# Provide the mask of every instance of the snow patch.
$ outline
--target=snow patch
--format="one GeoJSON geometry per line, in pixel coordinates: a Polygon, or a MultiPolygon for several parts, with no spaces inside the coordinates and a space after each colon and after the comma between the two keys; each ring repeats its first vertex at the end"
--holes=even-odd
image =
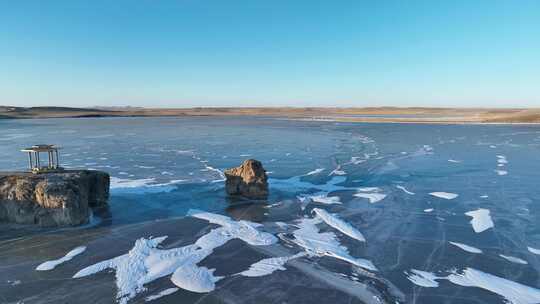
{"type": "Polygon", "coordinates": [[[209,233],[198,239],[195,244],[196,244],[204,248],[217,247],[224,244],[231,239],[238,238],[251,245],[260,246],[273,244],[277,242],[277,238],[273,235],[269,233],[259,231],[257,228],[261,227],[261,224],[251,222],[242,220],[240,221],[235,221],[226,216],[202,211],[194,209],[190,209],[187,215],[200,219],[222,226],[222,227],[214,229],[209,233]]]}
{"type": "Polygon", "coordinates": [[[387,195],[386,194],[378,193],[357,193],[353,195],[356,197],[365,198],[369,200],[370,203],[376,203],[386,198],[387,195]]]}
{"type": "Polygon", "coordinates": [[[315,202],[323,204],[342,204],[339,197],[337,196],[327,196],[324,194],[319,194],[321,195],[317,195],[307,196],[314,202],[315,202]]]}
{"type": "Polygon", "coordinates": [[[332,175],[338,175],[340,176],[348,174],[345,171],[338,168],[334,169],[329,175],[329,176],[332,175]]]}
{"type": "Polygon", "coordinates": [[[478,254],[482,253],[482,250],[478,249],[478,248],[461,243],[455,242],[448,242],[451,244],[465,251],[472,253],[478,254]]]}
{"type": "Polygon", "coordinates": [[[305,249],[308,255],[319,256],[328,256],[336,258],[365,269],[376,271],[378,270],[371,261],[364,259],[351,257],[346,247],[342,246],[337,239],[336,235],[331,232],[320,233],[316,225],[322,223],[322,219],[318,218],[302,218],[298,224],[297,223],[298,229],[293,232],[294,238],[292,241],[299,246],[305,249]]]}
{"type": "Polygon", "coordinates": [[[522,259],[516,257],[504,255],[503,254],[499,254],[499,256],[513,263],[521,264],[524,265],[528,264],[528,262],[522,259]]]}
{"type": "Polygon", "coordinates": [[[327,211],[318,208],[314,208],[313,210],[319,218],[323,220],[327,224],[337,230],[350,237],[362,242],[365,242],[366,240],[362,233],[354,227],[348,223],[338,217],[337,215],[328,213],[327,211]]]}
{"type": "Polygon", "coordinates": [[[497,162],[500,164],[507,164],[508,162],[506,156],[502,155],[497,155],[497,162]]]}
{"type": "Polygon", "coordinates": [[[540,290],[535,288],[531,287],[472,268],[466,268],[459,273],[455,270],[451,271],[448,276],[438,276],[429,272],[413,269],[407,274],[410,281],[419,286],[426,287],[439,287],[438,280],[447,280],[454,284],[466,287],[477,287],[497,294],[503,297],[508,303],[519,304],[535,304],[540,303],[540,290]]]}
{"type": "Polygon", "coordinates": [[[365,162],[369,159],[370,155],[366,154],[365,155],[362,159],[362,157],[354,156],[350,159],[349,163],[356,165],[360,164],[361,163],[365,162]]]}
{"type": "Polygon", "coordinates": [[[155,300],[160,298],[174,293],[180,289],[178,288],[169,288],[164,290],[163,290],[156,294],[146,297],[145,300],[147,302],[155,300]]]}
{"type": "Polygon", "coordinates": [[[496,170],[494,171],[498,174],[496,175],[503,176],[504,176],[508,174],[509,173],[505,170],[496,170]]]}
{"type": "Polygon", "coordinates": [[[143,169],[153,169],[156,167],[152,166],[148,166],[138,165],[133,166],[135,167],[143,169]]]}
{"type": "Polygon", "coordinates": [[[415,195],[415,193],[407,190],[404,186],[398,185],[397,184],[396,188],[401,190],[407,194],[411,195],[415,195]]]}
{"type": "Polygon", "coordinates": [[[20,280],[7,280],[7,283],[11,286],[15,286],[20,284],[23,282],[20,280]]]}
{"type": "Polygon", "coordinates": [[[476,233],[479,233],[484,231],[495,226],[491,218],[490,214],[490,210],[481,208],[474,211],[469,211],[464,214],[473,218],[470,222],[471,222],[473,229],[476,233]]]}
{"type": "Polygon", "coordinates": [[[196,265],[211,254],[214,249],[235,238],[241,239],[251,245],[269,245],[278,241],[272,234],[256,230],[262,225],[246,221],[235,221],[226,216],[195,210],[189,210],[188,215],[201,219],[220,226],[212,230],[207,234],[202,236],[193,244],[166,250],[157,248],[168,236],[147,239],[143,238],[137,240],[133,248],[126,254],[88,266],[76,273],[73,277],[78,278],[88,276],[107,269],[112,269],[116,270],[117,299],[119,303],[124,304],[141,292],[146,290],[145,285],[159,278],[172,274],[171,281],[180,288],[195,292],[209,292],[215,288],[215,283],[222,278],[213,276],[213,270],[196,265]]]}
{"type": "Polygon", "coordinates": [[[35,270],[40,271],[46,271],[54,269],[57,266],[72,259],[76,256],[82,253],[86,250],[86,246],[80,246],[70,251],[63,257],[55,260],[47,261],[37,266],[35,270]]]}
{"type": "Polygon", "coordinates": [[[378,187],[359,187],[357,190],[361,192],[379,192],[382,190],[378,187]]]}
{"type": "Polygon", "coordinates": [[[418,286],[431,288],[440,286],[439,285],[439,284],[436,280],[441,278],[438,277],[434,274],[429,272],[413,269],[411,269],[410,273],[406,272],[407,278],[410,281],[414,284],[418,286]]]}
{"type": "Polygon", "coordinates": [[[300,253],[290,256],[269,258],[261,260],[251,265],[249,269],[238,274],[248,277],[258,277],[268,275],[278,270],[287,270],[284,266],[289,260],[301,257],[306,255],[305,251],[300,253]]]}
{"type": "Polygon", "coordinates": [[[317,168],[319,169],[316,169],[305,174],[305,176],[315,175],[320,173],[324,171],[326,169],[322,168],[317,168]]]}
{"type": "Polygon", "coordinates": [[[216,269],[209,269],[205,267],[193,267],[193,265],[186,264],[181,266],[176,269],[171,277],[171,281],[177,286],[183,289],[198,293],[206,293],[215,290],[215,283],[223,277],[216,277],[212,274],[216,269]]]}
{"type": "Polygon", "coordinates": [[[528,251],[534,254],[540,255],[540,249],[538,249],[531,247],[527,247],[528,251]]]}
{"type": "Polygon", "coordinates": [[[220,177],[217,179],[213,180],[213,182],[221,182],[226,180],[225,174],[224,174],[222,170],[218,169],[208,165],[207,164],[206,162],[201,162],[205,167],[206,168],[200,171],[208,171],[218,173],[216,174],[220,177]]]}
{"type": "Polygon", "coordinates": [[[535,288],[531,287],[512,281],[487,273],[471,268],[467,268],[460,274],[455,272],[446,277],[449,281],[457,285],[469,287],[476,287],[490,291],[504,297],[508,302],[516,304],[529,304],[540,303],[540,290],[535,288]]]}
{"type": "Polygon", "coordinates": [[[429,194],[436,197],[445,199],[450,200],[457,198],[459,195],[454,193],[444,192],[433,192],[429,193],[429,194]]]}

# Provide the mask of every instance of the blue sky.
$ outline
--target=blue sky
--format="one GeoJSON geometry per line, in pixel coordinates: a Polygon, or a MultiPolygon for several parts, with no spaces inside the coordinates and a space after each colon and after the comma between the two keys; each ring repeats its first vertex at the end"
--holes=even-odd
{"type": "Polygon", "coordinates": [[[428,106],[540,107],[540,1],[470,1],[306,1],[302,0],[244,1],[229,0],[143,1],[57,1],[0,1],[0,103],[20,106],[51,105],[81,106],[118,105],[166,107],[221,106],[428,106]]]}

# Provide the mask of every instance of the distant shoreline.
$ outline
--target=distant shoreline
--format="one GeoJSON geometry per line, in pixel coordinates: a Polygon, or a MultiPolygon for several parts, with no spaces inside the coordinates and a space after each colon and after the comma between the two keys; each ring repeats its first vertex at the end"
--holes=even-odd
{"type": "Polygon", "coordinates": [[[36,119],[59,118],[90,118],[123,117],[216,117],[239,116],[276,117],[295,120],[318,121],[358,122],[369,123],[410,123],[445,124],[540,124],[540,109],[456,108],[423,108],[419,107],[409,108],[385,107],[353,108],[326,108],[318,107],[300,108],[288,107],[214,108],[178,108],[170,109],[148,108],[80,108],[58,107],[34,107],[26,108],[22,107],[0,106],[0,119],[36,119]]]}
{"type": "Polygon", "coordinates": [[[310,121],[315,122],[319,121],[324,122],[334,122],[351,123],[386,124],[426,124],[449,125],[540,125],[540,122],[482,122],[460,121],[454,121],[448,120],[440,121],[418,120],[410,120],[406,121],[396,120],[343,120],[339,119],[327,120],[322,120],[303,118],[284,118],[284,120],[303,121],[310,121]]]}

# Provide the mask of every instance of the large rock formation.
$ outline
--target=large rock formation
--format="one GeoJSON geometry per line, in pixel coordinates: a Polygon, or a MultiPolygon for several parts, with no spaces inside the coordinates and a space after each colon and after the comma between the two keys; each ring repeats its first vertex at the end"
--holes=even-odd
{"type": "Polygon", "coordinates": [[[88,222],[90,213],[90,207],[96,207],[106,204],[108,200],[110,179],[108,174],[100,171],[78,170],[69,170],[64,172],[37,174],[20,172],[10,173],[0,173],[0,221],[24,224],[35,224],[43,227],[66,226],[80,225],[88,222]]]}
{"type": "Polygon", "coordinates": [[[238,167],[225,170],[224,173],[226,177],[226,190],[229,195],[240,196],[250,199],[265,199],[268,195],[268,185],[266,172],[260,161],[249,159],[244,161],[242,165],[238,167]]]}

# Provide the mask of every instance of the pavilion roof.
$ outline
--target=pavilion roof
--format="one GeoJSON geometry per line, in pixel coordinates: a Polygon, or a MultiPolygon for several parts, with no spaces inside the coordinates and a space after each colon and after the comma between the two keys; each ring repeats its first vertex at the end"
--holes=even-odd
{"type": "Polygon", "coordinates": [[[22,149],[21,151],[24,152],[48,152],[55,151],[59,149],[60,148],[55,145],[51,145],[42,144],[38,145],[35,145],[31,147],[22,149]]]}

